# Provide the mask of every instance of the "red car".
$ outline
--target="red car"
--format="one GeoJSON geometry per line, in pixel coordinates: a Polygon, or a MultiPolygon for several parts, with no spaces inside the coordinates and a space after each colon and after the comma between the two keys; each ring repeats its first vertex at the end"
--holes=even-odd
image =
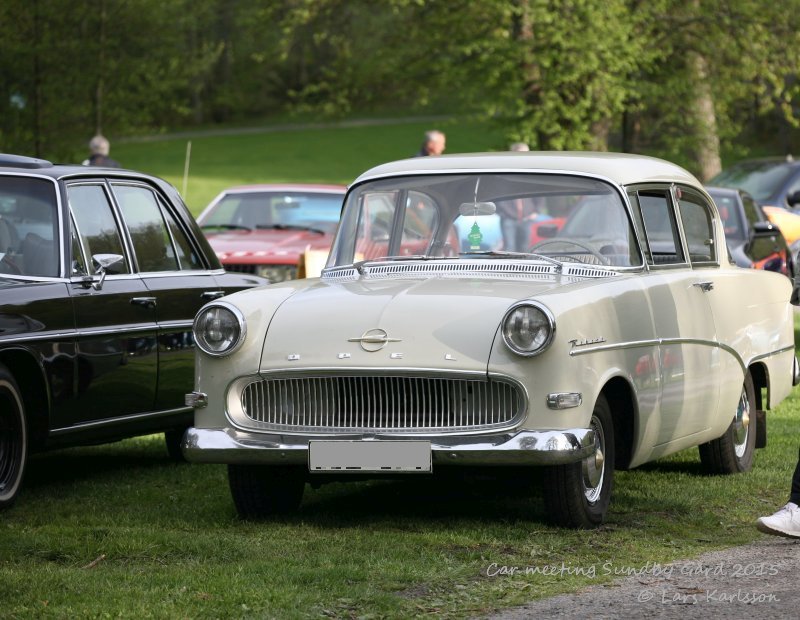
{"type": "Polygon", "coordinates": [[[229,188],[216,197],[198,217],[198,221],[224,268],[228,271],[249,273],[268,278],[273,283],[297,278],[298,260],[306,250],[329,250],[338,223],[346,187],[334,185],[288,184],[284,185],[263,184],[229,188]]]}

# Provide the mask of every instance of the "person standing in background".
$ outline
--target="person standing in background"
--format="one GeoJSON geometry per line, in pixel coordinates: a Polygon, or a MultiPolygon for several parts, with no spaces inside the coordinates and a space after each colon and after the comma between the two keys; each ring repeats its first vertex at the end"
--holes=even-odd
{"type": "Polygon", "coordinates": [[[419,152],[414,157],[435,156],[441,155],[444,152],[446,144],[446,137],[444,133],[437,130],[430,130],[425,133],[424,140],[419,152]]]}
{"type": "Polygon", "coordinates": [[[110,147],[109,141],[103,136],[98,134],[92,138],[89,144],[90,154],[89,158],[83,161],[81,165],[90,166],[106,167],[121,168],[120,164],[115,160],[109,157],[110,147]]]}

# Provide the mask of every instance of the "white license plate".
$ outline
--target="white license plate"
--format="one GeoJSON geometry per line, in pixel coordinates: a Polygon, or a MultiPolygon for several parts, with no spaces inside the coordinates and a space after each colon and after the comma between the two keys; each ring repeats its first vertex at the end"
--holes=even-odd
{"type": "Polygon", "coordinates": [[[431,472],[431,444],[427,441],[309,441],[309,472],[370,473],[391,473],[395,472],[414,473],[424,473],[431,472]]]}

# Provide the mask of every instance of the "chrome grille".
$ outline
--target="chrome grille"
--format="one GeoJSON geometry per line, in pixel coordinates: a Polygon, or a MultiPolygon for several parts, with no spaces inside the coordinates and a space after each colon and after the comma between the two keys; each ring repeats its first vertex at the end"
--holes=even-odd
{"type": "Polygon", "coordinates": [[[525,408],[525,397],[517,385],[507,381],[393,376],[336,376],[330,377],[274,378],[260,379],[248,384],[241,393],[241,403],[244,414],[257,428],[280,431],[325,432],[379,432],[383,433],[434,432],[438,433],[488,429],[507,426],[521,416],[525,408]]]}

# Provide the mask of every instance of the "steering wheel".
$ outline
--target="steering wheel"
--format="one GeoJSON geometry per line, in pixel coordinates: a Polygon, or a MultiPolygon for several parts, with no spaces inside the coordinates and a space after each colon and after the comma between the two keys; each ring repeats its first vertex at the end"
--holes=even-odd
{"type": "Polygon", "coordinates": [[[558,238],[548,239],[540,242],[531,247],[529,251],[535,253],[542,248],[550,245],[563,243],[575,246],[583,250],[595,258],[598,262],[598,264],[610,265],[610,261],[596,250],[583,243],[570,238],[563,237],[565,238],[558,238]]]}

